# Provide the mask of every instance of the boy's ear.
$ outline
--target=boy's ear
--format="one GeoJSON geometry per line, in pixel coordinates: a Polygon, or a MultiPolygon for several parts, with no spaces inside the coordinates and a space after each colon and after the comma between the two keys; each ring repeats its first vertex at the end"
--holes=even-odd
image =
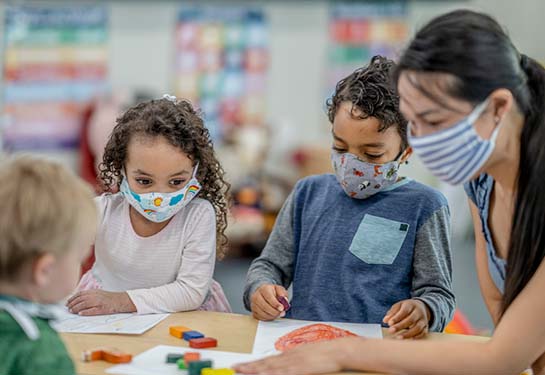
{"type": "Polygon", "coordinates": [[[403,153],[403,154],[400,160],[400,164],[407,162],[410,157],[412,156],[413,152],[413,151],[412,147],[409,146],[403,153]]]}
{"type": "Polygon", "coordinates": [[[46,286],[49,282],[52,277],[55,271],[55,267],[56,258],[52,254],[46,253],[38,256],[35,260],[33,264],[32,271],[32,279],[33,283],[40,287],[46,286]]]}

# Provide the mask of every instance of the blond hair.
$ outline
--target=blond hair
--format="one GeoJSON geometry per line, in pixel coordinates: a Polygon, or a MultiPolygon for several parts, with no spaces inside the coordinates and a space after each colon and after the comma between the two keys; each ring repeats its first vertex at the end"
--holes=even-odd
{"type": "Polygon", "coordinates": [[[40,254],[50,253],[61,257],[76,245],[75,241],[87,230],[94,230],[97,222],[97,210],[93,200],[93,194],[89,186],[72,173],[59,164],[34,157],[24,156],[1,162],[0,168],[0,280],[13,280],[18,276],[23,266],[40,254]]]}

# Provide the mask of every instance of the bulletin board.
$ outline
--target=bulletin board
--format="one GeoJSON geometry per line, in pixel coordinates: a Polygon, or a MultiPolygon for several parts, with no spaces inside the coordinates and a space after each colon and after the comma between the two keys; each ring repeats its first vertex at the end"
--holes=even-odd
{"type": "Polygon", "coordinates": [[[380,2],[352,3],[341,3],[335,2],[330,4],[329,13],[329,70],[327,76],[327,96],[330,97],[333,92],[337,82],[351,73],[356,69],[367,64],[372,56],[380,54],[395,60],[399,55],[401,50],[408,38],[407,9],[407,1],[382,1],[380,2]]]}
{"type": "Polygon", "coordinates": [[[221,142],[240,127],[262,125],[265,120],[265,98],[266,76],[269,64],[268,35],[268,25],[263,9],[251,7],[200,6],[194,7],[184,7],[179,11],[176,29],[176,92],[178,97],[188,99],[203,111],[207,126],[216,142],[221,142]]]}
{"type": "Polygon", "coordinates": [[[5,16],[4,90],[3,146],[6,151],[72,149],[77,148],[80,136],[83,108],[93,96],[107,89],[107,60],[108,18],[105,6],[86,5],[70,6],[58,5],[45,6],[33,4],[7,6],[5,16]]]}

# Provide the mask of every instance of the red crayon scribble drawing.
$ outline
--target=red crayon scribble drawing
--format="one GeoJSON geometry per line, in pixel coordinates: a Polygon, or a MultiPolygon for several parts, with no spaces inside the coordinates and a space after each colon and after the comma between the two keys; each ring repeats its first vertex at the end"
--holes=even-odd
{"type": "Polygon", "coordinates": [[[280,351],[288,350],[296,347],[300,345],[314,342],[331,340],[344,337],[353,336],[357,336],[357,335],[349,331],[325,324],[313,324],[295,330],[279,338],[275,344],[275,348],[280,351]]]}

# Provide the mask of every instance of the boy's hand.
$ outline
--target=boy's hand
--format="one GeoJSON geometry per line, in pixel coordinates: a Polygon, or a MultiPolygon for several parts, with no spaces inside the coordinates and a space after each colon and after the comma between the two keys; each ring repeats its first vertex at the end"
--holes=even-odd
{"type": "Polygon", "coordinates": [[[288,295],[286,289],[279,285],[265,284],[259,287],[252,295],[250,299],[251,303],[251,308],[252,314],[255,319],[267,321],[273,320],[277,318],[285,316],[284,305],[278,301],[278,297],[285,298],[287,301],[288,295]]]}
{"type": "Polygon", "coordinates": [[[136,312],[136,308],[132,301],[126,292],[110,292],[98,289],[79,291],[68,300],[66,305],[71,313],[84,316],[112,314],[117,313],[136,312]]]}
{"type": "Polygon", "coordinates": [[[425,337],[428,332],[430,317],[431,319],[431,313],[427,305],[422,301],[415,299],[409,299],[398,302],[392,306],[382,321],[390,326],[389,332],[397,338],[405,339],[409,338],[418,339],[425,337]]]}

